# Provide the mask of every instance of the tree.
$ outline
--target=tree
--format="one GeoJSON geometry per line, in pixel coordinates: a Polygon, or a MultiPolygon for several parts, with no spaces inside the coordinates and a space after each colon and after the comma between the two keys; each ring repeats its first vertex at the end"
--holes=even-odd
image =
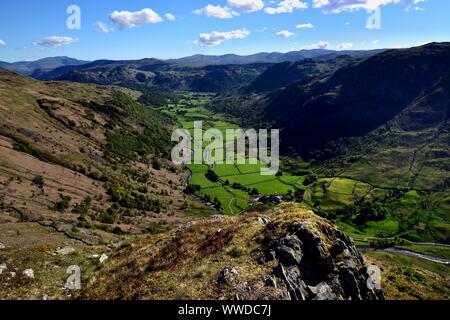
{"type": "Polygon", "coordinates": [[[219,181],[219,177],[212,169],[208,169],[208,170],[205,175],[206,178],[212,182],[217,182],[219,181]]]}

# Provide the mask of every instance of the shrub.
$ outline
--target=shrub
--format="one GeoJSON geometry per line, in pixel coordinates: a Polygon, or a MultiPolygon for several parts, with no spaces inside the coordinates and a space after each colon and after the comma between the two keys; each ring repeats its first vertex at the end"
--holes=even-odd
{"type": "Polygon", "coordinates": [[[76,204],[72,212],[80,214],[87,214],[91,206],[92,202],[92,198],[88,196],[79,204],[76,204]]]}
{"type": "Polygon", "coordinates": [[[116,211],[112,208],[108,208],[101,216],[100,220],[102,223],[109,224],[114,224],[116,220],[116,211]]]}
{"type": "Polygon", "coordinates": [[[69,208],[71,200],[72,200],[70,196],[68,196],[60,195],[60,199],[55,205],[55,210],[61,212],[63,212],[69,208]]]}
{"type": "Polygon", "coordinates": [[[42,176],[38,175],[39,176],[35,176],[32,181],[34,184],[40,188],[44,188],[43,187],[45,183],[44,178],[42,176]]]}
{"type": "Polygon", "coordinates": [[[152,163],[152,165],[153,169],[157,170],[161,170],[162,166],[162,164],[158,159],[154,159],[152,163]]]}

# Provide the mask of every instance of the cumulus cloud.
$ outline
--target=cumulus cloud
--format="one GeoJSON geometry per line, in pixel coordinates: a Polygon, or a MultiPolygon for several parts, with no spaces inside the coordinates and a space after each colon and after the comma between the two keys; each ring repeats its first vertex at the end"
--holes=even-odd
{"type": "Polygon", "coordinates": [[[34,45],[45,47],[59,47],[65,45],[71,44],[79,41],[79,39],[78,38],[74,38],[63,36],[51,36],[39,40],[33,43],[36,44],[34,45]]]}
{"type": "Polygon", "coordinates": [[[241,12],[246,12],[246,13],[259,11],[263,9],[264,7],[264,2],[261,0],[228,0],[228,5],[233,8],[241,12]]]}
{"type": "Polygon", "coordinates": [[[352,48],[354,44],[350,43],[343,43],[335,45],[331,45],[329,42],[325,41],[320,41],[320,42],[305,46],[301,49],[308,50],[320,49],[333,50],[348,50],[352,48]]]}
{"type": "Polygon", "coordinates": [[[175,15],[174,15],[170,13],[166,13],[165,16],[166,20],[171,21],[175,21],[176,19],[175,15]]]}
{"type": "Polygon", "coordinates": [[[338,44],[335,48],[338,50],[348,50],[352,48],[353,46],[353,44],[351,43],[340,43],[342,44],[338,44]]]}
{"type": "Polygon", "coordinates": [[[425,1],[426,0],[313,0],[313,7],[321,9],[324,13],[338,13],[344,11],[369,10],[373,10],[381,6],[391,4],[402,4],[407,10],[413,6],[418,3],[425,1]]]}
{"type": "Polygon", "coordinates": [[[109,26],[105,23],[101,21],[99,21],[94,24],[94,25],[97,31],[104,33],[109,33],[114,31],[114,28],[113,28],[109,26]]]}
{"type": "Polygon", "coordinates": [[[207,17],[211,18],[228,19],[232,18],[240,14],[227,7],[223,7],[218,5],[216,6],[210,4],[205,7],[200,9],[194,10],[194,14],[200,15],[204,15],[207,17]]]}
{"type": "Polygon", "coordinates": [[[246,29],[239,29],[231,31],[225,32],[220,32],[216,31],[209,33],[203,33],[199,35],[199,39],[193,43],[203,46],[215,46],[219,45],[224,41],[232,39],[241,39],[245,38],[249,36],[251,32],[246,29]]]}
{"type": "Polygon", "coordinates": [[[145,8],[137,12],[121,11],[114,11],[109,15],[109,19],[113,22],[118,24],[121,29],[129,28],[133,28],[139,26],[147,24],[154,24],[162,22],[163,20],[159,15],[159,14],[152,10],[153,9],[145,8]]]}
{"type": "Polygon", "coordinates": [[[280,37],[288,38],[295,35],[291,32],[287,30],[283,30],[276,33],[276,35],[280,37]]]}
{"type": "Polygon", "coordinates": [[[6,45],[6,42],[5,41],[0,39],[0,46],[2,46],[6,45]]]}
{"type": "Polygon", "coordinates": [[[373,39],[372,44],[378,44],[379,42],[379,40],[374,40],[373,39]]]}
{"type": "Polygon", "coordinates": [[[320,42],[313,44],[305,46],[301,49],[307,50],[322,49],[330,49],[331,47],[329,42],[324,41],[320,41],[320,42]]]}
{"type": "Polygon", "coordinates": [[[300,10],[307,9],[309,5],[305,2],[301,2],[300,0],[284,0],[280,2],[279,2],[277,6],[278,7],[267,7],[263,10],[267,13],[270,14],[291,13],[295,10],[300,10]]]}
{"type": "Polygon", "coordinates": [[[312,29],[315,27],[310,23],[306,23],[304,24],[299,24],[295,27],[298,29],[312,29]]]}

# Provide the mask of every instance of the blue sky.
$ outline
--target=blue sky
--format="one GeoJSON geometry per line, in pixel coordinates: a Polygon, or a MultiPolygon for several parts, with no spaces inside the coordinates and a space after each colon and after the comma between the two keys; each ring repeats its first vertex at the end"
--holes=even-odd
{"type": "Polygon", "coordinates": [[[408,47],[434,41],[450,41],[450,1],[446,0],[192,0],[42,0],[38,1],[16,0],[12,1],[0,1],[0,61],[36,60],[43,57],[63,55],[86,60],[105,59],[137,59],[146,57],[173,58],[197,54],[223,54],[227,53],[248,54],[264,51],[275,51],[284,52],[306,48],[361,49],[408,47]],[[69,5],[77,5],[81,11],[81,29],[68,29],[65,21],[70,17],[66,12],[69,5]],[[380,9],[381,29],[367,28],[367,19],[374,14],[366,11],[376,7],[380,9]]]}

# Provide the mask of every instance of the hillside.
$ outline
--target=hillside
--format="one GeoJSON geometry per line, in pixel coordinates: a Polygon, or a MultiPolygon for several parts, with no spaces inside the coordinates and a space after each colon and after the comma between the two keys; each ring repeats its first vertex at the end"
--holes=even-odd
{"type": "Polygon", "coordinates": [[[141,106],[117,88],[59,82],[41,82],[14,74],[5,70],[0,70],[0,108],[4,115],[0,120],[0,202],[0,222],[8,224],[23,221],[31,221],[53,226],[60,231],[88,243],[102,243],[115,234],[129,233],[136,234],[144,233],[161,221],[169,225],[185,218],[178,210],[187,206],[183,193],[185,178],[183,173],[172,167],[166,159],[170,149],[170,129],[173,125],[170,119],[155,111],[141,106]]]}
{"type": "Polygon", "coordinates": [[[306,59],[294,62],[285,62],[276,64],[270,67],[260,75],[252,82],[241,90],[244,94],[269,92],[291,85],[295,82],[299,85],[304,85],[309,83],[316,78],[323,79],[328,77],[336,70],[344,66],[355,62],[361,59],[347,55],[337,56],[339,57],[329,56],[312,59],[306,59]]]}
{"type": "Polygon", "coordinates": [[[279,92],[273,94],[264,109],[264,119],[273,122],[275,127],[283,128],[284,144],[302,150],[308,150],[322,148],[328,142],[346,137],[363,136],[385,124],[399,114],[415,101],[436,85],[439,80],[450,72],[450,44],[431,44],[426,46],[409,49],[388,51],[367,59],[358,64],[343,67],[334,73],[327,81],[318,83],[312,86],[293,85],[279,92]]]}

